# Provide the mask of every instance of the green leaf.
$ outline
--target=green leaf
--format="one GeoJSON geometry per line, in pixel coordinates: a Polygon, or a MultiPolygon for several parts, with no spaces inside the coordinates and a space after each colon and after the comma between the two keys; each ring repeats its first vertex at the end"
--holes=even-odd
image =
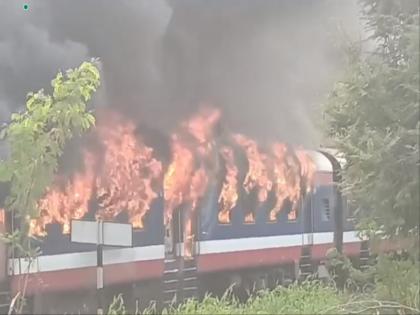
{"type": "Polygon", "coordinates": [[[100,84],[98,71],[95,65],[88,63],[84,63],[78,68],[69,70],[64,74],[59,72],[56,77],[51,83],[53,90],[53,96],[45,94],[42,89],[36,93],[28,93],[26,111],[20,114],[16,113],[12,114],[10,124],[5,128],[1,130],[1,135],[7,142],[10,148],[10,157],[5,161],[0,161],[0,181],[7,181],[10,185],[10,192],[6,199],[6,208],[12,212],[16,219],[20,220],[20,230],[14,230],[18,235],[13,241],[12,246],[18,249],[25,256],[35,256],[39,253],[31,249],[28,239],[29,219],[39,217],[37,203],[44,193],[47,187],[53,182],[55,173],[66,143],[75,135],[88,128],[94,121],[94,117],[86,111],[86,101],[91,98],[92,94],[100,84]],[[83,100],[80,92],[83,91],[83,100]]]}

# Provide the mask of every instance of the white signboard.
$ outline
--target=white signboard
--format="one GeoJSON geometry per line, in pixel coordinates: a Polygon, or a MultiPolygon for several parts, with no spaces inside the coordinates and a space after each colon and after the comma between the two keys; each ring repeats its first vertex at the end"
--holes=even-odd
{"type": "Polygon", "coordinates": [[[132,246],[132,224],[126,224],[107,222],[103,222],[103,244],[110,246],[122,246],[127,247],[132,246]]]}
{"type": "Polygon", "coordinates": [[[99,244],[111,246],[120,246],[127,247],[132,246],[132,224],[126,224],[98,221],[93,221],[71,220],[71,242],[94,244],[99,244]]]}

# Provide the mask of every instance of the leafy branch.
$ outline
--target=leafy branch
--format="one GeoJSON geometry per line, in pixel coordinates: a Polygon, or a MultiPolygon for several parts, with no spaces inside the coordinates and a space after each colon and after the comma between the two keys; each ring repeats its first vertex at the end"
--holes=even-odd
{"type": "MultiPolygon", "coordinates": [[[[0,139],[7,142],[9,150],[9,157],[5,160],[0,162],[0,182],[7,182],[10,187],[10,191],[5,203],[6,211],[11,211],[12,223],[11,232],[2,236],[2,241],[6,242],[19,257],[26,257],[31,261],[39,255],[39,249],[31,249],[30,228],[31,221],[39,216],[38,202],[52,181],[57,171],[59,160],[62,155],[66,143],[74,137],[81,135],[94,125],[95,119],[91,112],[87,109],[87,104],[100,84],[100,77],[97,59],[90,62],[84,62],[77,68],[58,73],[51,83],[52,89],[52,95],[46,94],[43,90],[28,94],[25,111],[12,114],[10,122],[0,131],[0,139]]],[[[24,293],[19,297],[24,299],[24,293]]]]}

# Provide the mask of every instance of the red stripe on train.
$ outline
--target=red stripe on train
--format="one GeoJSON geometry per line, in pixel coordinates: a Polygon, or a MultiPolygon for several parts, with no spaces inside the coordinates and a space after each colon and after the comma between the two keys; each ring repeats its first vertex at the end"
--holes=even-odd
{"type": "MultiPolygon", "coordinates": [[[[288,247],[269,249],[223,253],[207,254],[203,254],[198,257],[198,268],[199,272],[210,272],[248,268],[268,266],[273,266],[291,262],[295,262],[299,261],[301,253],[301,246],[296,246],[292,247],[288,247]]],[[[328,249],[332,248],[334,244],[329,242],[328,244],[312,245],[312,258],[315,260],[320,260],[325,259],[325,255],[328,249]]],[[[349,256],[358,256],[360,252],[360,242],[356,242],[352,243],[347,243],[343,245],[343,252],[349,256]]]]}
{"type": "MultiPolygon", "coordinates": [[[[56,271],[44,272],[29,274],[27,286],[27,294],[32,295],[36,292],[53,292],[68,291],[78,289],[96,289],[96,267],[85,268],[69,269],[56,271]]],[[[113,285],[123,283],[128,283],[143,280],[157,278],[161,277],[164,269],[164,264],[163,260],[152,260],[150,261],[143,261],[110,265],[104,266],[104,282],[105,286],[113,285]]],[[[14,295],[23,287],[26,275],[11,276],[11,288],[14,295]]]]}
{"type": "Polygon", "coordinates": [[[298,261],[300,256],[301,250],[301,246],[294,246],[292,247],[274,248],[270,249],[241,251],[224,253],[202,254],[198,257],[198,268],[199,272],[209,272],[247,268],[273,265],[290,262],[298,261]]]}
{"type": "MultiPolygon", "coordinates": [[[[203,273],[207,272],[224,271],[269,266],[274,266],[286,263],[298,262],[301,254],[301,246],[231,252],[225,253],[203,254],[197,257],[198,271],[203,273]]],[[[89,267],[87,268],[69,269],[57,271],[35,273],[29,275],[27,287],[27,294],[32,295],[36,292],[56,292],[69,291],[77,289],[92,289],[96,288],[96,267],[89,267]]],[[[124,283],[129,283],[149,279],[160,278],[164,270],[164,264],[163,260],[153,260],[109,265],[104,267],[104,282],[106,286],[124,283]]],[[[323,260],[328,249],[334,246],[331,242],[330,244],[314,245],[312,248],[312,258],[315,260],[323,260]]],[[[360,251],[360,242],[348,243],[343,245],[343,251],[346,255],[353,256],[358,256],[360,251]]],[[[26,275],[11,276],[11,286],[13,294],[17,293],[24,283],[26,275]]]]}

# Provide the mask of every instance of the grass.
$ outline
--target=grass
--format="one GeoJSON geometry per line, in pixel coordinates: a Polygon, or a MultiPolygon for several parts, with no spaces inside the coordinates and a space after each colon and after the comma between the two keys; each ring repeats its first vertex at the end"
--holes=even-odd
{"type": "MultiPolygon", "coordinates": [[[[380,300],[374,292],[367,294],[344,292],[337,291],[333,285],[324,284],[318,281],[308,281],[301,284],[293,284],[287,288],[283,287],[279,287],[271,291],[260,291],[252,297],[245,303],[241,303],[228,291],[220,298],[208,295],[201,301],[191,299],[175,307],[171,307],[163,310],[162,314],[184,315],[195,314],[373,314],[420,314],[420,309],[414,306],[403,304],[394,300],[380,300]]],[[[108,311],[108,315],[124,315],[129,314],[126,310],[122,296],[117,296],[108,311]]],[[[134,314],[157,314],[156,308],[152,306],[141,312],[137,310],[134,314]]]]}
{"type": "MultiPolygon", "coordinates": [[[[373,314],[420,314],[420,291],[419,287],[420,281],[419,264],[418,260],[399,260],[386,256],[382,256],[374,268],[375,280],[371,285],[369,291],[349,289],[343,291],[337,290],[333,282],[328,284],[317,280],[309,280],[299,284],[295,283],[287,287],[279,287],[270,291],[260,291],[255,294],[244,303],[240,303],[229,290],[220,298],[208,295],[201,301],[189,300],[180,305],[163,310],[162,314],[183,314],[187,315],[192,314],[373,314]]],[[[117,296],[109,309],[108,314],[117,315],[129,314],[126,310],[122,296],[117,296]]],[[[156,314],[156,308],[152,306],[142,312],[136,310],[135,314],[156,314]]],[[[350,282],[356,280],[349,277],[350,282]]]]}
{"type": "Polygon", "coordinates": [[[283,287],[279,287],[271,291],[261,291],[251,298],[246,303],[240,304],[231,294],[226,294],[223,298],[219,299],[214,297],[208,296],[201,302],[194,300],[188,301],[177,308],[170,310],[170,314],[318,314],[323,312],[327,307],[334,306],[338,306],[346,301],[344,297],[336,292],[333,287],[324,285],[316,280],[311,282],[306,282],[300,285],[294,284],[287,288],[283,287]]]}
{"type": "MultiPolygon", "coordinates": [[[[341,305],[346,302],[345,296],[337,292],[333,286],[325,285],[318,281],[308,281],[301,284],[293,284],[288,287],[278,287],[271,291],[260,291],[253,296],[245,303],[240,303],[231,293],[230,289],[220,298],[208,295],[201,301],[191,299],[180,305],[163,310],[163,314],[237,314],[337,314],[336,310],[341,305]]],[[[127,314],[123,301],[121,296],[115,298],[109,310],[108,314],[117,315],[127,314]]],[[[142,312],[135,312],[138,314],[155,314],[156,310],[153,306],[142,312]]]]}

